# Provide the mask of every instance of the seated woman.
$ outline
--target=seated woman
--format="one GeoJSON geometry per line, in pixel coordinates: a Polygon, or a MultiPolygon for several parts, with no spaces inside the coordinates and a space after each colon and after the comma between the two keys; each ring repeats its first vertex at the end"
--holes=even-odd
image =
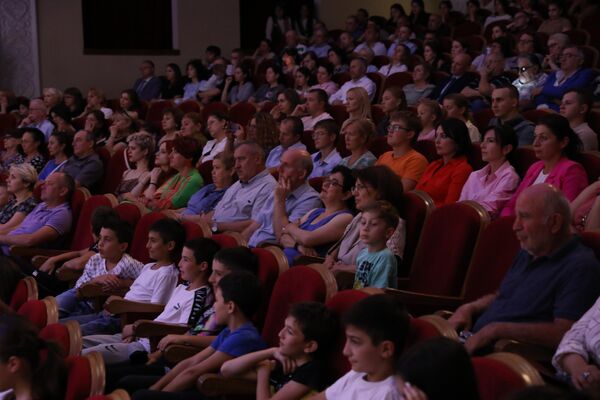
{"type": "Polygon", "coordinates": [[[412,73],[413,83],[408,84],[403,86],[402,89],[405,95],[407,106],[413,107],[417,105],[421,99],[426,99],[436,86],[428,82],[431,74],[431,66],[426,63],[420,63],[415,65],[412,73]]]}
{"type": "Polygon", "coordinates": [[[423,58],[425,62],[429,67],[429,72],[434,71],[442,71],[449,72],[449,66],[443,58],[442,55],[443,52],[439,45],[437,41],[426,41],[423,46],[423,58]]]}
{"type": "Polygon", "coordinates": [[[195,100],[197,94],[200,90],[201,85],[201,81],[207,77],[208,72],[200,60],[195,59],[188,62],[186,68],[186,74],[189,81],[184,85],[183,92],[183,96],[180,101],[195,100]]]}
{"type": "Polygon", "coordinates": [[[378,73],[385,77],[396,73],[408,71],[408,68],[406,64],[411,53],[409,49],[403,44],[400,44],[395,47],[394,52],[389,64],[382,66],[378,71],[378,73]]]}
{"type": "Polygon", "coordinates": [[[72,141],[73,136],[65,132],[59,131],[53,132],[48,140],[48,144],[47,146],[50,159],[39,174],[38,179],[40,182],[45,180],[53,173],[60,170],[60,169],[66,162],[73,153],[72,141]]]}
{"type": "Polygon", "coordinates": [[[226,77],[224,89],[222,90],[221,102],[228,103],[233,106],[238,103],[247,101],[251,96],[254,91],[254,87],[252,81],[252,70],[246,65],[237,65],[234,70],[234,77],[226,77]]]}
{"type": "Polygon", "coordinates": [[[430,140],[432,141],[436,139],[436,135],[437,129],[443,117],[443,112],[438,102],[434,100],[423,98],[418,102],[417,109],[417,115],[421,121],[422,129],[418,137],[417,141],[426,140],[430,140]]]}
{"type": "Polygon", "coordinates": [[[446,118],[455,118],[464,122],[468,129],[470,139],[472,143],[482,142],[481,135],[477,127],[470,121],[469,102],[465,96],[457,93],[453,93],[444,97],[443,102],[443,107],[446,113],[446,118]]]}
{"type": "Polygon", "coordinates": [[[74,87],[69,87],[64,90],[63,95],[63,103],[68,109],[72,118],[76,118],[77,116],[81,115],[84,109],[85,105],[82,93],[78,88],[74,87]]]}
{"type": "Polygon", "coordinates": [[[349,68],[347,62],[347,56],[345,52],[339,48],[334,46],[328,50],[328,60],[333,66],[333,74],[343,73],[347,72],[349,68]]]}
{"type": "Polygon", "coordinates": [[[165,186],[176,173],[170,166],[169,156],[173,148],[173,141],[166,141],[159,145],[159,149],[155,156],[154,167],[147,178],[141,182],[144,190],[140,196],[136,198],[137,197],[128,194],[124,195],[124,199],[133,202],[139,202],[146,204],[155,198],[156,193],[163,190],[165,186]]]}
{"type": "Polygon", "coordinates": [[[305,100],[311,85],[310,86],[311,74],[307,67],[301,67],[297,69],[294,75],[294,88],[302,102],[305,100]]]}
{"type": "Polygon", "coordinates": [[[362,119],[372,120],[371,107],[371,103],[369,99],[367,91],[361,87],[355,87],[348,90],[347,95],[346,110],[350,116],[342,124],[341,131],[344,131],[346,125],[352,121],[362,119]]]}
{"type": "Polygon", "coordinates": [[[72,135],[74,135],[76,131],[71,122],[71,115],[69,109],[61,103],[58,105],[50,109],[50,115],[51,119],[55,126],[55,131],[67,132],[72,135]]]}
{"type": "Polygon", "coordinates": [[[166,66],[164,79],[162,80],[161,97],[163,99],[168,99],[179,98],[183,96],[183,89],[185,82],[182,75],[181,70],[178,64],[170,63],[166,66]]]}
{"type": "Polygon", "coordinates": [[[299,67],[298,64],[298,51],[294,48],[285,48],[282,53],[281,58],[282,56],[282,72],[285,74],[293,76],[293,75],[299,67]]]}
{"type": "Polygon", "coordinates": [[[141,103],[137,93],[132,89],[128,89],[122,91],[120,95],[119,102],[121,112],[127,114],[131,119],[135,120],[139,119],[139,113],[141,109],[141,103]]]}
{"type": "Polygon", "coordinates": [[[135,166],[135,168],[124,170],[122,179],[115,191],[115,195],[121,200],[132,197],[136,197],[140,195],[144,187],[144,183],[148,178],[152,169],[155,149],[154,138],[147,133],[140,132],[130,135],[128,138],[127,157],[130,164],[135,166]]]}
{"type": "Polygon", "coordinates": [[[163,132],[163,136],[159,139],[159,144],[165,141],[169,140],[173,140],[177,137],[179,129],[181,128],[183,113],[179,108],[167,108],[162,112],[161,127],[163,132]]]}
{"type": "Polygon", "coordinates": [[[0,172],[7,172],[13,164],[19,164],[23,162],[23,156],[20,152],[19,149],[22,137],[22,132],[19,130],[13,130],[5,133],[3,139],[4,150],[0,152],[0,172]]]}
{"type": "Polygon", "coordinates": [[[266,83],[262,84],[252,95],[247,101],[257,105],[257,107],[262,108],[266,102],[275,102],[278,94],[286,88],[281,83],[282,73],[281,69],[276,63],[267,67],[265,75],[266,83]]]}
{"type": "MultiPolygon", "coordinates": [[[[361,211],[373,205],[377,200],[384,200],[394,204],[401,204],[403,196],[402,181],[395,173],[386,166],[375,166],[355,171],[356,182],[352,190],[357,210],[361,211]]],[[[358,255],[366,246],[360,239],[359,233],[361,217],[359,212],[347,226],[339,241],[328,250],[324,264],[333,271],[347,272],[352,273],[352,283],[354,280],[354,274],[356,270],[356,260],[358,255]]],[[[391,250],[398,259],[402,259],[405,242],[405,221],[399,218],[399,223],[394,233],[387,243],[387,247],[391,250]]]]}
{"type": "Polygon", "coordinates": [[[264,112],[260,112],[255,114],[246,128],[246,139],[249,140],[255,141],[264,149],[267,154],[275,147],[279,144],[279,132],[277,124],[271,114],[264,112]]]}
{"type": "Polygon", "coordinates": [[[138,127],[136,122],[126,114],[122,113],[115,113],[112,118],[113,122],[109,129],[110,134],[104,145],[105,148],[112,154],[113,154],[120,150],[124,150],[127,146],[127,139],[129,135],[137,131],[138,127]]]}
{"type": "Polygon", "coordinates": [[[471,173],[462,190],[459,201],[473,200],[481,204],[488,212],[492,219],[496,217],[515,192],[520,180],[511,162],[515,150],[518,146],[518,137],[510,125],[502,125],[488,128],[481,143],[481,152],[482,160],[488,163],[484,168],[471,173]]]}
{"type": "Polygon", "coordinates": [[[24,155],[24,158],[23,162],[31,164],[35,168],[38,173],[42,170],[46,163],[44,155],[45,151],[44,147],[45,143],[45,136],[38,128],[22,128],[21,148],[24,155]]]}
{"type": "Polygon", "coordinates": [[[271,109],[270,113],[275,120],[279,122],[286,118],[287,116],[291,116],[298,104],[300,104],[300,98],[298,94],[294,89],[288,88],[278,94],[277,99],[277,104],[271,109]]]}
{"type": "Polygon", "coordinates": [[[96,88],[89,88],[86,99],[87,100],[87,104],[83,112],[80,116],[85,116],[95,110],[103,112],[105,118],[110,119],[114,111],[109,108],[105,106],[106,99],[104,93],[100,90],[96,88]]]}
{"type": "Polygon", "coordinates": [[[212,160],[215,156],[223,151],[228,150],[231,144],[231,139],[230,128],[231,121],[228,115],[221,112],[212,112],[207,119],[207,130],[213,139],[209,140],[204,147],[200,159],[200,163],[203,163],[212,160]]]}
{"type": "MultiPolygon", "coordinates": [[[[529,108],[532,106],[533,98],[533,90],[543,86],[548,76],[543,70],[539,59],[534,53],[528,53],[524,54],[520,54],[517,58],[518,74],[518,78],[513,81],[512,85],[516,87],[519,93],[519,106],[523,108],[529,108]]],[[[530,40],[528,39],[520,39],[523,40],[530,40]]]]}
{"type": "Polygon", "coordinates": [[[579,232],[596,230],[600,230],[600,179],[591,184],[585,189],[571,202],[572,224],[575,230],[579,232]]]}
{"type": "Polygon", "coordinates": [[[207,141],[207,139],[205,135],[202,130],[202,118],[200,114],[195,112],[190,112],[182,116],[181,122],[181,129],[178,133],[178,136],[182,136],[191,137],[195,139],[199,144],[203,148],[207,141]]]}
{"type": "Polygon", "coordinates": [[[7,204],[0,208],[0,234],[8,234],[11,230],[19,225],[38,203],[37,199],[33,195],[33,190],[37,181],[37,171],[29,164],[24,163],[11,166],[6,183],[7,191],[12,197],[7,204]]]}
{"type": "MultiPolygon", "coordinates": [[[[279,241],[284,247],[284,252],[287,256],[289,265],[293,265],[294,261],[299,255],[318,256],[325,256],[328,247],[342,236],[345,228],[351,221],[354,201],[350,190],[354,186],[355,180],[350,169],[342,166],[338,166],[333,169],[331,174],[324,180],[320,196],[324,208],[312,209],[298,221],[292,222],[284,227],[279,241]]],[[[275,190],[275,197],[286,196],[287,190],[279,183],[275,190]]]]}
{"type": "Polygon", "coordinates": [[[95,140],[95,146],[104,146],[110,135],[108,127],[108,123],[103,113],[98,110],[94,110],[89,113],[85,118],[85,124],[84,129],[89,132],[93,133],[95,140]]]}
{"type": "Polygon", "coordinates": [[[381,122],[377,126],[377,136],[386,136],[390,122],[390,116],[393,112],[405,110],[406,108],[406,99],[403,90],[397,86],[393,86],[387,88],[383,93],[380,106],[385,115],[381,122]]]}
{"type": "Polygon", "coordinates": [[[334,71],[334,66],[328,61],[320,61],[318,64],[316,76],[317,80],[317,84],[310,87],[310,89],[323,89],[329,97],[339,89],[337,83],[333,82],[332,78],[334,71]]]}
{"type": "Polygon", "coordinates": [[[600,298],[596,302],[571,328],[563,337],[553,358],[552,363],[559,373],[563,374],[565,379],[571,382],[572,385],[581,390],[600,383],[600,335],[598,321],[600,318],[600,298]]]}
{"type": "MultiPolygon", "coordinates": [[[[198,159],[200,152],[200,147],[194,139],[186,137],[178,137],[173,142],[173,149],[169,155],[170,167],[177,171],[177,174],[173,177],[154,193],[153,199],[147,203],[148,207],[153,210],[176,209],[184,207],[192,195],[198,191],[203,185],[203,180],[201,176],[194,166],[198,159]]],[[[150,185],[157,185],[151,179],[150,185]]]]}
{"type": "Polygon", "coordinates": [[[452,117],[442,121],[437,130],[435,142],[437,154],[442,158],[430,163],[416,187],[417,190],[422,190],[428,193],[434,201],[436,207],[458,201],[463,187],[472,171],[472,167],[468,163],[466,155],[471,149],[471,143],[466,125],[459,120],[452,117]]]}
{"type": "Polygon", "coordinates": [[[375,135],[375,126],[369,119],[356,119],[349,122],[342,131],[344,138],[347,150],[351,152],[350,156],[343,158],[339,165],[347,167],[356,170],[368,167],[373,165],[377,159],[369,150],[367,146],[371,137],[375,135]]]}
{"type": "Polygon", "coordinates": [[[0,316],[0,362],[2,366],[2,371],[0,391],[4,392],[11,391],[6,398],[13,399],[64,399],[67,382],[67,367],[62,352],[56,343],[47,342],[39,337],[37,328],[24,317],[14,314],[5,314],[0,316]]]}
{"type": "Polygon", "coordinates": [[[562,191],[569,201],[574,200],[585,188],[588,184],[587,174],[582,165],[575,161],[579,155],[582,144],[580,139],[571,128],[567,119],[557,114],[548,114],[540,118],[535,128],[535,136],[533,146],[536,157],[540,160],[531,165],[516,192],[501,212],[501,216],[514,215],[516,201],[520,193],[529,186],[540,183],[548,183],[562,191]]]}

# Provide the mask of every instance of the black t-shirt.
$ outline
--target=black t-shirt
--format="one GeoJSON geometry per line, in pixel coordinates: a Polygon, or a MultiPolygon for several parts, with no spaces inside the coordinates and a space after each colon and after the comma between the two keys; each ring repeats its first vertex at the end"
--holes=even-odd
{"type": "Polygon", "coordinates": [[[307,386],[313,391],[320,392],[328,387],[331,382],[329,375],[324,367],[323,363],[315,360],[316,361],[310,361],[295,369],[295,371],[290,374],[284,374],[281,364],[278,363],[276,367],[272,372],[270,376],[270,385],[274,388],[275,392],[279,391],[284,385],[290,381],[294,381],[303,385],[307,386]]]}

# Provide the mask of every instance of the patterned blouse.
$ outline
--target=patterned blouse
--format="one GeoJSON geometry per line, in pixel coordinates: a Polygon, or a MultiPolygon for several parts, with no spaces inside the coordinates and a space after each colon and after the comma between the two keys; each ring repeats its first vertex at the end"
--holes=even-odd
{"type": "MultiPolygon", "coordinates": [[[[35,156],[28,162],[36,169],[36,170],[39,174],[41,172],[44,167],[46,163],[46,161],[44,157],[40,154],[39,154],[35,156]]],[[[27,162],[26,159],[25,162],[27,162]]]]}
{"type": "Polygon", "coordinates": [[[30,213],[35,207],[38,203],[37,199],[32,196],[19,203],[14,198],[9,201],[4,207],[0,208],[0,224],[4,224],[8,222],[13,217],[15,213],[20,212],[26,215],[30,213]]]}

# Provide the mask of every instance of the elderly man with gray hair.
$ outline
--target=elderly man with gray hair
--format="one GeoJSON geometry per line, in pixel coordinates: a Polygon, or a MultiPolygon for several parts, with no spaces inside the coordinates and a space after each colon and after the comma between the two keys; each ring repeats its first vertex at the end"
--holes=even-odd
{"type": "Polygon", "coordinates": [[[40,99],[32,99],[30,102],[28,115],[22,120],[19,126],[21,128],[28,127],[32,128],[36,128],[43,132],[47,142],[51,134],[54,130],[54,126],[47,118],[47,114],[48,110],[44,102],[40,99]]]}
{"type": "Polygon", "coordinates": [[[265,241],[275,241],[280,237],[283,227],[290,222],[297,221],[310,210],[321,206],[319,195],[306,181],[314,168],[310,154],[305,150],[289,149],[281,156],[281,163],[278,169],[279,181],[274,191],[271,192],[267,200],[265,207],[252,223],[242,234],[249,238],[248,245],[256,246],[265,241]]]}
{"type": "Polygon", "coordinates": [[[77,186],[82,186],[87,188],[93,190],[102,177],[104,170],[102,162],[94,150],[95,141],[93,133],[83,130],[76,132],[73,141],[73,155],[67,161],[61,169],[61,171],[69,175],[74,179],[77,186]]]}
{"type": "Polygon", "coordinates": [[[577,237],[571,234],[569,203],[559,190],[547,184],[538,184],[525,189],[516,201],[516,217],[513,228],[522,248],[503,280],[498,291],[459,307],[449,320],[455,329],[475,332],[466,339],[465,346],[470,353],[487,349],[498,339],[513,339],[552,348],[556,347],[563,336],[594,302],[600,293],[600,265],[592,250],[584,246],[577,237]]]}

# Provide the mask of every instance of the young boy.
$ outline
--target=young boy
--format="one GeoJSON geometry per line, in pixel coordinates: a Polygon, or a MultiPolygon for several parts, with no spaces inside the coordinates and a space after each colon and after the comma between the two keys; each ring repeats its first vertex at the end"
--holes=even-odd
{"type": "Polygon", "coordinates": [[[331,386],[313,398],[313,400],[328,400],[391,399],[395,390],[393,386],[395,366],[400,353],[404,346],[409,329],[409,316],[393,299],[385,295],[374,295],[361,300],[352,306],[343,318],[346,334],[346,341],[343,352],[350,362],[352,370],[338,380],[331,386]]]}
{"type": "Polygon", "coordinates": [[[224,362],[236,357],[265,348],[265,345],[256,329],[249,320],[257,309],[260,303],[260,284],[257,277],[248,272],[238,271],[229,274],[222,278],[216,286],[214,307],[217,324],[227,326],[217,337],[210,346],[194,356],[177,364],[172,370],[150,387],[150,392],[145,390],[136,392],[133,398],[154,398],[152,391],[173,392],[170,397],[166,392],[161,396],[155,394],[157,398],[190,399],[198,397],[198,392],[188,390],[193,389],[198,378],[205,373],[218,372],[224,362]]]}
{"type": "Polygon", "coordinates": [[[357,255],[357,267],[355,275],[354,288],[358,289],[366,287],[373,287],[384,288],[388,287],[397,288],[397,262],[395,256],[386,246],[386,242],[392,235],[397,227],[399,218],[393,206],[387,202],[378,200],[375,204],[363,210],[361,219],[360,232],[360,238],[367,246],[357,255]]]}
{"type": "MultiPolygon", "coordinates": [[[[211,239],[199,238],[188,241],[183,248],[179,265],[182,279],[188,282],[188,284],[181,284],[175,289],[163,311],[154,321],[158,322],[175,323],[193,325],[202,314],[212,305],[214,296],[208,282],[208,278],[212,272],[211,267],[214,256],[219,249],[219,245],[211,239]]],[[[101,352],[106,365],[129,361],[132,355],[136,358],[143,358],[141,353],[150,353],[150,341],[145,338],[136,339],[134,324],[124,325],[121,334],[109,335],[98,335],[84,336],[83,341],[83,355],[95,351],[101,352]]]]}
{"type": "Polygon", "coordinates": [[[313,134],[312,135],[315,147],[318,151],[311,155],[313,162],[313,169],[309,178],[328,176],[332,172],[333,168],[339,164],[342,158],[339,153],[335,148],[338,137],[339,127],[334,119],[325,119],[315,124],[313,134]]]}
{"type": "Polygon", "coordinates": [[[244,355],[224,363],[220,372],[225,376],[243,375],[257,380],[256,399],[263,400],[271,398],[272,393],[276,392],[278,398],[293,399],[301,399],[311,393],[317,393],[325,389],[329,383],[327,372],[324,367],[324,358],[332,347],[337,332],[339,328],[336,316],[323,304],[314,302],[306,302],[293,304],[283,326],[279,334],[280,346],[244,355]]]}
{"type": "Polygon", "coordinates": [[[58,305],[60,318],[78,315],[94,314],[94,307],[86,300],[80,300],[77,296],[77,289],[87,283],[93,283],[101,286],[107,291],[122,288],[127,288],[139,275],[143,265],[126,253],[133,236],[131,226],[123,221],[115,219],[109,219],[103,222],[99,237],[98,246],[99,253],[91,257],[85,266],[83,274],[77,281],[74,288],[67,290],[56,297],[58,305]]]}
{"type": "MultiPolygon", "coordinates": [[[[181,252],[185,238],[185,230],[180,223],[172,219],[161,219],[151,225],[148,235],[147,247],[150,258],[157,261],[145,265],[137,278],[123,298],[127,300],[160,304],[166,304],[171,296],[178,283],[179,273],[176,264],[181,252]]],[[[86,336],[98,334],[114,334],[120,331],[120,318],[103,311],[97,314],[71,317],[80,323],[82,336],[86,336]]]]}

